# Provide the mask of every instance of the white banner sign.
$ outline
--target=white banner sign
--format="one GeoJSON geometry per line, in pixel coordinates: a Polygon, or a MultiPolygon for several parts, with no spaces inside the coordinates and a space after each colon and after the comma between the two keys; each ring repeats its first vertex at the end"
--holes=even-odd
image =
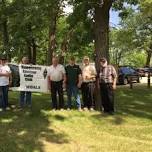
{"type": "Polygon", "coordinates": [[[13,65],[10,65],[10,67],[12,71],[12,77],[13,83],[12,90],[17,91],[22,91],[39,92],[44,92],[44,93],[48,92],[48,81],[47,76],[48,72],[47,68],[48,68],[47,66],[31,65],[26,65],[20,64],[17,68],[17,65],[14,69],[13,65]],[[20,77],[18,78],[14,76],[17,75],[17,71],[19,72],[18,76],[20,77]],[[18,71],[17,69],[18,67],[18,71]]]}

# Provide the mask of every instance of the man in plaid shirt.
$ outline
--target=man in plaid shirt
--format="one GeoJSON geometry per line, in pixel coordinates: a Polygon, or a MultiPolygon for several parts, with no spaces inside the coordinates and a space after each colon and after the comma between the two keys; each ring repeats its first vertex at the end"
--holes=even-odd
{"type": "Polygon", "coordinates": [[[108,65],[107,60],[106,58],[101,58],[100,61],[100,66],[101,66],[100,68],[99,75],[100,91],[102,103],[103,109],[104,107],[104,112],[106,113],[113,114],[114,112],[114,90],[116,89],[117,75],[115,68],[111,65],[108,65]]]}

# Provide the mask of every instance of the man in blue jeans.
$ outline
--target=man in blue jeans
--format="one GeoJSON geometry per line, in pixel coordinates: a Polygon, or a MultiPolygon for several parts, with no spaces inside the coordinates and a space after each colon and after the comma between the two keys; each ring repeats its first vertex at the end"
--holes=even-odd
{"type": "MultiPolygon", "coordinates": [[[[24,106],[28,105],[26,106],[31,107],[32,103],[31,104],[32,100],[32,96],[31,92],[27,91],[21,91],[20,94],[20,107],[23,108],[24,108],[24,106]]],[[[23,57],[21,63],[22,64],[29,64],[29,58],[27,57],[23,57]]]]}
{"type": "Polygon", "coordinates": [[[11,71],[9,67],[6,63],[7,60],[6,57],[2,56],[4,57],[0,57],[0,108],[4,109],[2,110],[6,110],[6,109],[8,106],[8,93],[9,83],[10,83],[9,79],[11,75],[11,71]]]}
{"type": "Polygon", "coordinates": [[[79,88],[81,87],[82,81],[82,73],[80,68],[78,64],[77,66],[75,63],[75,58],[73,57],[71,57],[69,63],[68,67],[67,65],[65,69],[66,71],[66,86],[67,90],[68,104],[68,110],[72,109],[71,108],[71,99],[73,95],[76,100],[78,110],[81,111],[81,104],[79,92],[79,88]]]}

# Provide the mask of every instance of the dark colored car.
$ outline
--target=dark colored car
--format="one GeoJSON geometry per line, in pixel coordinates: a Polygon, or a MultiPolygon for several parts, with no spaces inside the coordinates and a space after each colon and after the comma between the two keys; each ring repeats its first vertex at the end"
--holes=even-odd
{"type": "Polygon", "coordinates": [[[137,68],[136,70],[141,77],[149,76],[148,75],[149,72],[152,77],[152,68],[150,67],[146,67],[144,68],[137,68]]]}
{"type": "Polygon", "coordinates": [[[146,68],[137,68],[136,70],[141,77],[145,77],[148,72],[148,69],[146,68]]]}
{"type": "Polygon", "coordinates": [[[140,83],[140,76],[137,71],[133,68],[129,66],[122,66],[118,68],[118,84],[125,84],[125,85],[129,83],[131,79],[134,83],[135,82],[140,83]]]}

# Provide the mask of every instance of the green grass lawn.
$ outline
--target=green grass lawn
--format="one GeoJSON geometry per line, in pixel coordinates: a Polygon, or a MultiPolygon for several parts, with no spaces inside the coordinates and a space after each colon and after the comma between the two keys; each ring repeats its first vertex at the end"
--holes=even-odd
{"type": "Polygon", "coordinates": [[[49,95],[33,94],[33,105],[32,109],[26,109],[21,111],[20,112],[16,106],[18,106],[18,93],[10,93],[10,103],[14,105],[11,110],[4,112],[0,112],[0,152],[151,152],[152,150],[152,89],[148,89],[144,86],[137,86],[132,90],[127,87],[120,86],[116,92],[115,102],[117,111],[115,115],[111,116],[105,115],[99,112],[79,112],[75,110],[71,111],[60,111],[52,112],[50,109],[50,99],[49,95]]]}

